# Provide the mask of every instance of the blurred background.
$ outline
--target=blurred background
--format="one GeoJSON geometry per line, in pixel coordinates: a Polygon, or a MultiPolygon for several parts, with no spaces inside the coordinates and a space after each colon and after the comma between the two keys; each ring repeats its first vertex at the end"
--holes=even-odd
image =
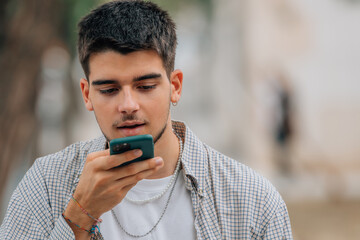
{"type": "MultiPolygon", "coordinates": [[[[295,239],[305,240],[360,239],[360,27],[360,0],[195,0],[171,1],[153,0],[169,11],[177,23],[179,45],[177,50],[176,67],[184,71],[183,95],[179,105],[172,109],[173,118],[185,121],[204,142],[226,154],[248,165],[271,180],[281,193],[288,206],[295,239]]],[[[104,1],[93,0],[0,0],[0,222],[4,217],[11,194],[36,157],[55,152],[74,142],[96,137],[101,134],[92,113],[85,111],[80,94],[79,80],[83,75],[76,53],[76,22],[91,9],[104,1]]]]}

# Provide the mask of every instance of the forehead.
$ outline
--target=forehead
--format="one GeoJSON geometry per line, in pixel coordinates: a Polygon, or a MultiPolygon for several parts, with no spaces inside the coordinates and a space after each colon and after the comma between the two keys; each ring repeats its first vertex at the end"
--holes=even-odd
{"type": "Polygon", "coordinates": [[[163,65],[162,60],[156,51],[151,50],[147,50],[135,51],[130,53],[124,54],[111,50],[100,52],[92,54],[89,59],[89,80],[100,79],[127,79],[131,78],[145,74],[154,73],[158,73],[166,77],[166,72],[163,65]]]}

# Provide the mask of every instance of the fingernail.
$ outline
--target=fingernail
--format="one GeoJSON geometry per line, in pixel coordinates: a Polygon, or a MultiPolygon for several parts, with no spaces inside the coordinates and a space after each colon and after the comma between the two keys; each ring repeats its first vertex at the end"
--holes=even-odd
{"type": "Polygon", "coordinates": [[[134,152],[135,155],[137,156],[141,156],[142,155],[142,151],[140,149],[136,149],[134,152]]]}
{"type": "Polygon", "coordinates": [[[155,162],[157,166],[161,165],[163,163],[163,159],[159,157],[155,159],[155,162]]]}

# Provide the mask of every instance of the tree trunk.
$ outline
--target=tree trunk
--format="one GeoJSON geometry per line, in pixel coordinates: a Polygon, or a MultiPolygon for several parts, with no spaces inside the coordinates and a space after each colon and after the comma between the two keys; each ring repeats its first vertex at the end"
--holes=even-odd
{"type": "MultiPolygon", "coordinates": [[[[60,3],[54,0],[20,0],[7,3],[12,4],[15,10],[13,16],[2,17],[0,20],[4,20],[0,25],[0,30],[6,34],[1,34],[0,45],[0,120],[0,202],[3,198],[4,191],[9,175],[10,169],[21,163],[21,158],[24,153],[23,151],[29,144],[36,128],[35,105],[39,82],[39,75],[41,67],[41,60],[42,54],[56,36],[58,21],[60,3]]],[[[0,13],[5,13],[6,6],[3,1],[0,5],[0,13]]]]}

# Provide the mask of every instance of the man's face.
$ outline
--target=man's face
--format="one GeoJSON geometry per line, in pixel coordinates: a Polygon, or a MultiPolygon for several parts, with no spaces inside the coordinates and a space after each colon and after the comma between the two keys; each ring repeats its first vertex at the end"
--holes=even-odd
{"type": "Polygon", "coordinates": [[[171,129],[170,110],[170,101],[177,102],[180,98],[182,79],[182,75],[181,71],[177,70],[172,73],[169,81],[161,59],[155,51],[148,50],[144,51],[137,51],[124,55],[111,50],[91,55],[89,62],[89,70],[90,68],[89,81],[81,79],[81,88],[87,110],[94,111],[98,123],[103,133],[108,140],[124,137],[142,134],[150,134],[154,137],[154,141],[161,137],[162,133],[171,129]]]}

